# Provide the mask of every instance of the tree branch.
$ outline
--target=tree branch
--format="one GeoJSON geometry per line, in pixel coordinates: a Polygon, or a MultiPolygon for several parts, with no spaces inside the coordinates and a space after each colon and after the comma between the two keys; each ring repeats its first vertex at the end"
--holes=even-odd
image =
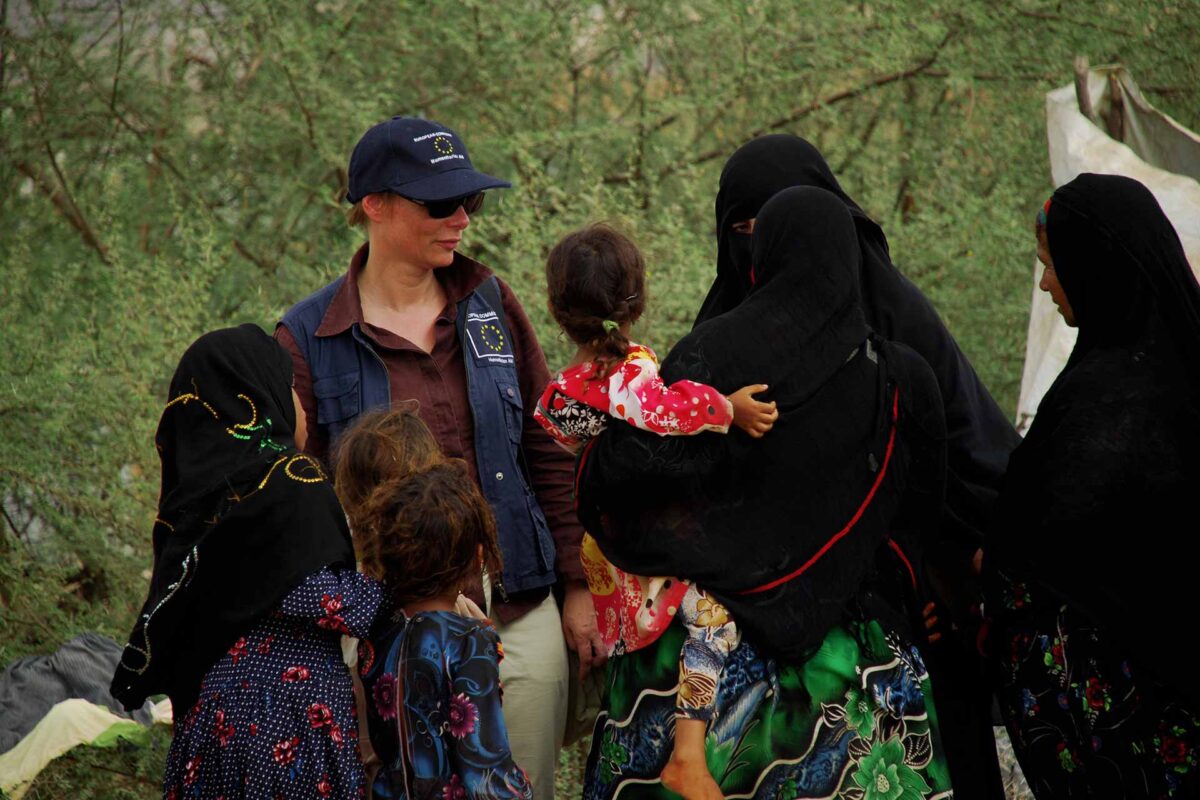
{"type": "MultiPolygon", "coordinates": [[[[1086,21],[1077,17],[1067,18],[1055,13],[1017,8],[1016,13],[1023,16],[1044,21],[1065,23],[1071,25],[1119,35],[1124,38],[1129,37],[1131,29],[1106,26],[1086,21]]],[[[1167,53],[1164,49],[1149,39],[1142,39],[1139,44],[1155,50],[1160,53],[1167,53]]]]}
{"type": "MultiPolygon", "coordinates": [[[[0,53],[0,99],[2,99],[6,89],[7,67],[8,53],[10,46],[6,44],[0,53]]],[[[8,0],[0,0],[0,39],[7,39],[10,35],[7,25],[8,4],[8,0]]]]}
{"type": "Polygon", "coordinates": [[[123,68],[125,53],[125,33],[123,4],[121,0],[117,0],[116,4],[117,10],[118,34],[117,61],[114,71],[109,107],[115,106],[117,98],[120,75],[123,68]]]}
{"type": "MultiPolygon", "coordinates": [[[[109,113],[120,125],[135,136],[137,140],[147,147],[152,156],[178,180],[178,189],[188,200],[210,212],[216,209],[217,204],[206,202],[191,190],[189,181],[181,171],[159,146],[147,141],[149,134],[129,119],[115,103],[107,104],[109,113]]],[[[70,63],[85,81],[94,94],[102,100],[109,100],[94,78],[74,57],[69,55],[70,63]]],[[[235,240],[235,249],[239,254],[259,267],[267,270],[268,274],[274,274],[275,267],[272,261],[255,255],[241,243],[235,240]]],[[[105,251],[101,250],[105,263],[108,263],[105,251]]],[[[96,245],[101,244],[92,234],[96,245]]],[[[80,222],[86,223],[80,214],[80,222]]],[[[31,74],[30,79],[32,84],[34,78],[31,74]]]]}
{"type": "MultiPolygon", "coordinates": [[[[1010,81],[1053,82],[1060,79],[1061,75],[1025,74],[979,73],[960,73],[965,77],[978,81],[1010,81]]],[[[918,77],[933,78],[946,78],[956,74],[946,70],[936,70],[930,69],[922,72],[918,77]]]]}
{"type": "Polygon", "coordinates": [[[316,140],[314,121],[313,115],[306,105],[302,97],[290,71],[285,64],[281,63],[280,66],[286,78],[291,92],[295,98],[306,124],[308,141],[312,149],[316,152],[318,148],[316,140]]]}
{"type": "Polygon", "coordinates": [[[1172,86],[1146,85],[1140,87],[1143,91],[1147,91],[1162,94],[1170,94],[1189,93],[1198,91],[1196,86],[1172,86]]]}
{"type": "MultiPolygon", "coordinates": [[[[921,75],[931,67],[955,34],[949,30],[932,52],[907,69],[875,77],[853,88],[841,90],[814,100],[750,132],[746,139],[756,138],[793,123],[825,107],[858,97],[874,89],[921,75]]],[[[665,168],[659,176],[660,180],[685,168],[699,165],[727,154],[727,147],[717,147],[701,153],[691,159],[665,168]]],[[[628,183],[635,177],[628,172],[606,176],[602,181],[606,184],[619,184],[628,183]]]]}
{"type": "Polygon", "coordinates": [[[23,542],[23,532],[18,527],[12,518],[4,504],[0,501],[0,515],[2,515],[13,535],[14,535],[18,542],[23,542]]]}
{"type": "Polygon", "coordinates": [[[836,175],[844,174],[849,166],[865,151],[882,117],[885,103],[880,103],[862,133],[857,144],[845,157],[834,171],[836,175]]]}
{"type": "Polygon", "coordinates": [[[268,275],[274,275],[276,271],[277,267],[276,263],[256,255],[251,251],[238,239],[234,239],[233,244],[235,251],[241,256],[257,266],[268,275]]]}
{"type": "Polygon", "coordinates": [[[17,170],[33,181],[36,187],[48,198],[63,217],[81,236],[86,244],[96,251],[101,261],[107,265],[111,265],[106,246],[101,242],[69,193],[65,180],[47,143],[47,155],[54,167],[61,189],[54,186],[42,173],[26,162],[21,161],[15,163],[17,170]]]}

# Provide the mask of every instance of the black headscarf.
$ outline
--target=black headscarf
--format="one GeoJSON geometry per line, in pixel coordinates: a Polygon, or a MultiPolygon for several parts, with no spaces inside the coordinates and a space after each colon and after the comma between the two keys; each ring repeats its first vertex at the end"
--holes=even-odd
{"type": "Polygon", "coordinates": [[[354,553],[344,515],[334,493],[316,461],[297,452],[293,440],[295,412],[291,394],[292,363],[287,353],[258,327],[248,324],[203,335],[185,352],[171,382],[168,401],[155,436],[162,472],[159,506],[153,529],[154,566],[149,593],[113,679],[112,693],[129,708],[138,707],[150,694],[167,693],[180,716],[194,703],[202,677],[236,639],[272,610],[304,577],[327,565],[354,566],[354,553]]]}
{"type": "Polygon", "coordinates": [[[948,441],[948,473],[945,536],[967,557],[981,544],[989,508],[999,490],[1009,455],[1020,439],[923,293],[892,265],[884,231],[843,190],[819,151],[810,143],[796,136],[780,134],[754,139],[737,150],[723,168],[716,200],[718,244],[717,277],[697,317],[696,325],[737,307],[751,289],[750,237],[732,232],[733,223],[756,217],[765,202],[780,190],[794,186],[814,186],[834,193],[852,216],[862,259],[860,273],[861,302],[867,324],[887,340],[908,345],[927,361],[937,377],[945,412],[948,441]]]}
{"type": "Polygon", "coordinates": [[[996,535],[986,549],[989,568],[999,567],[1016,580],[1031,578],[1089,616],[1137,663],[1198,703],[1200,691],[1182,654],[1179,628],[1195,610],[1195,565],[1200,559],[1194,499],[1200,479],[1200,291],[1176,233],[1148,188],[1129,178],[1085,173],[1055,192],[1048,208],[1046,232],[1052,263],[1078,323],[1079,337],[1067,365],[1044,397],[1025,440],[1013,454],[1008,478],[999,502],[996,535]]]}
{"type": "Polygon", "coordinates": [[[662,365],[664,381],[693,378],[727,392],[749,383],[767,383],[781,416],[768,436],[754,441],[740,432],[661,438],[617,424],[593,441],[581,459],[580,514],[609,559],[632,573],[679,575],[693,580],[726,604],[755,645],[790,659],[802,659],[847,612],[848,605],[874,570],[879,547],[904,524],[897,518],[914,480],[940,505],[944,440],[936,382],[927,366],[907,348],[896,348],[870,336],[859,301],[857,275],[859,256],[853,223],[843,204],[831,192],[797,187],[777,195],[760,213],[755,238],[756,263],[763,264],[755,287],[739,307],[699,327],[677,344],[662,365]]]}

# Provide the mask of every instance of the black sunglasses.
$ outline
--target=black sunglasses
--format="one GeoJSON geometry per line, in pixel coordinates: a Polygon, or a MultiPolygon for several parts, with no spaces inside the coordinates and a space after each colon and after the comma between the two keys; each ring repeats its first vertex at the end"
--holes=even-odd
{"type": "Polygon", "coordinates": [[[413,202],[425,208],[429,216],[434,219],[443,219],[454,215],[461,206],[468,215],[478,212],[483,204],[485,195],[483,191],[468,196],[437,201],[425,201],[407,198],[413,202]]]}

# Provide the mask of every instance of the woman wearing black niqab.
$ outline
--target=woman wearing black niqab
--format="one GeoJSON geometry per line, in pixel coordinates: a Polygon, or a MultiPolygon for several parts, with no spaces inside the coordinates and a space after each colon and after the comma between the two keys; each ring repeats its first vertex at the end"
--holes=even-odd
{"type": "MultiPolygon", "coordinates": [[[[742,304],[685,337],[662,363],[664,381],[688,377],[720,388],[763,381],[781,414],[770,434],[754,441],[740,433],[661,438],[624,426],[610,426],[580,458],[579,513],[611,562],[633,574],[683,575],[720,601],[713,614],[730,612],[743,632],[742,644],[729,655],[717,693],[717,715],[706,740],[711,771],[725,796],[804,797],[855,796],[868,786],[886,796],[927,797],[950,789],[921,655],[906,636],[906,615],[892,602],[898,592],[891,538],[919,541],[938,521],[944,477],[944,430],[935,377],[919,355],[873,336],[862,315],[857,276],[859,253],[852,220],[840,200],[825,190],[803,187],[782,192],[762,210],[754,246],[761,275],[742,304]]],[[[624,787],[667,793],[653,785],[668,757],[671,737],[661,735],[673,714],[676,658],[684,634],[678,620],[651,647],[612,657],[605,709],[598,723],[585,781],[585,798],[611,798],[624,787]]]]}
{"type": "Polygon", "coordinates": [[[149,593],[114,676],[111,693],[129,708],[139,707],[150,694],[169,695],[176,725],[164,776],[164,796],[198,798],[353,797],[364,785],[363,769],[349,740],[357,733],[351,682],[340,653],[340,635],[365,636],[383,596],[376,582],[356,572],[354,552],[343,512],[317,461],[298,452],[292,437],[296,422],[290,357],[256,325],[245,325],[205,334],[185,352],[176,371],[155,438],[163,469],[159,504],[153,530],[154,564],[149,593]]]}
{"type": "Polygon", "coordinates": [[[918,565],[926,595],[932,595],[957,624],[958,630],[943,629],[941,642],[930,647],[929,655],[956,787],[961,795],[976,798],[1003,798],[1003,785],[992,745],[992,704],[973,645],[978,622],[973,612],[982,592],[973,567],[1010,454],[1021,440],[924,294],[893,265],[884,232],[843,189],[818,149],[800,137],[778,133],[754,139],[735,151],[724,167],[715,204],[718,240],[717,276],[696,320],[697,326],[733,308],[747,295],[756,278],[746,224],[776,192],[791,186],[815,186],[837,194],[853,218],[862,259],[859,275],[862,306],[867,324],[883,338],[908,345],[926,360],[936,375],[944,407],[947,438],[947,481],[942,523],[937,545],[924,548],[924,563],[918,565]]]}
{"type": "Polygon", "coordinates": [[[998,506],[996,529],[985,550],[991,640],[1002,710],[1023,770],[1038,798],[1147,798],[1200,796],[1200,693],[1184,638],[1195,611],[1194,573],[1200,554],[1195,535],[1195,494],[1200,481],[1200,291],[1176,233],[1148,188],[1121,176],[1084,174],[1057,190],[1039,217],[1039,254],[1047,265],[1042,284],[1080,333],[1070,359],[1042,401],[1026,438],[1014,453],[998,506]]]}
{"type": "Polygon", "coordinates": [[[842,188],[820,152],[804,138],[778,133],[754,139],[737,150],[724,166],[715,203],[718,241],[717,276],[696,319],[697,326],[737,306],[747,295],[755,279],[750,250],[750,236],[734,227],[757,216],[764,203],[781,190],[793,186],[811,186],[828,190],[840,198],[853,218],[862,258],[859,275],[862,307],[868,325],[887,340],[907,344],[927,361],[938,378],[946,419],[948,443],[947,532],[972,554],[982,541],[989,508],[999,490],[1009,454],[1021,441],[924,294],[892,264],[885,233],[842,188]]]}

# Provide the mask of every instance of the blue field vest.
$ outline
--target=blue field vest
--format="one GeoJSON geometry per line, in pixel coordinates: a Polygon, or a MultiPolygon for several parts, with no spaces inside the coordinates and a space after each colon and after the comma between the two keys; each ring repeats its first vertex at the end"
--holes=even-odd
{"type": "MultiPolygon", "coordinates": [[[[493,584],[502,600],[510,594],[554,584],[555,547],[548,525],[531,487],[521,445],[523,429],[523,404],[511,337],[505,321],[497,279],[490,275],[477,289],[457,304],[456,331],[463,351],[469,402],[474,422],[474,441],[479,484],[495,516],[504,565],[502,576],[493,576],[493,584]]],[[[392,405],[387,369],[357,322],[341,334],[319,337],[315,334],[345,275],[293,306],[280,321],[292,334],[310,369],[317,408],[317,424],[333,451],[340,436],[359,415],[371,409],[392,405]]]]}

